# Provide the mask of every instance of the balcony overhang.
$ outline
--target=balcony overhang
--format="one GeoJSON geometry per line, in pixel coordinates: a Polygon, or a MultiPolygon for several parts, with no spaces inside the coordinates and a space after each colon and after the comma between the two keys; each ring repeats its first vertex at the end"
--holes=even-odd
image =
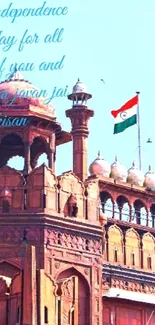
{"type": "Polygon", "coordinates": [[[103,294],[103,297],[109,298],[122,299],[138,302],[142,303],[151,304],[155,305],[155,295],[145,294],[145,293],[129,291],[121,289],[114,288],[110,288],[107,292],[103,294]]]}

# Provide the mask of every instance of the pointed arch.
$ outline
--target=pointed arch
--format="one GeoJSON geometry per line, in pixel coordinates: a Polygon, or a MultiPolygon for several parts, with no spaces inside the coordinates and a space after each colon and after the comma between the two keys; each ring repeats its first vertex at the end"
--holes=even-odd
{"type": "Polygon", "coordinates": [[[148,269],[154,271],[155,269],[155,239],[152,234],[149,233],[149,232],[144,234],[142,239],[143,245],[143,265],[144,269],[148,269]]]}
{"type": "Polygon", "coordinates": [[[124,258],[123,257],[123,234],[121,229],[116,225],[113,225],[109,227],[108,233],[108,237],[109,255],[109,261],[112,262],[123,263],[124,258]],[[116,257],[117,254],[117,259],[116,257]]]}
{"type": "Polygon", "coordinates": [[[149,226],[153,228],[155,228],[155,203],[152,203],[151,207],[150,208],[149,222],[149,226]]]}
{"type": "MultiPolygon", "coordinates": [[[[63,293],[65,289],[65,295],[61,295],[61,302],[58,298],[57,303],[62,317],[66,319],[68,323],[70,323],[71,315],[76,320],[78,316],[78,323],[79,325],[88,324],[90,321],[90,287],[88,281],[84,275],[75,267],[71,267],[67,268],[63,269],[65,270],[61,270],[57,276],[57,283],[61,283],[59,282],[62,281],[63,289],[63,293]],[[71,304],[69,302],[67,298],[69,293],[71,304]],[[73,308],[72,299],[75,301],[74,308],[73,308]],[[72,308],[74,309],[74,314],[72,314],[72,308]],[[76,297],[75,299],[73,298],[76,297]]],[[[74,324],[74,321],[71,323],[74,324]]]]}
{"type": "Polygon", "coordinates": [[[89,287],[90,290],[90,285],[86,276],[78,267],[74,265],[74,266],[67,267],[63,268],[60,269],[56,275],[55,279],[57,280],[61,278],[61,274],[65,272],[71,275],[68,276],[70,276],[75,275],[83,277],[84,279],[87,283],[89,287]]]}
{"type": "Polygon", "coordinates": [[[117,205],[118,205],[119,213],[119,218],[120,220],[129,222],[130,218],[130,203],[127,197],[123,195],[119,195],[116,199],[117,205]]]}
{"type": "Polygon", "coordinates": [[[100,197],[103,214],[104,212],[106,216],[110,218],[114,217],[113,216],[114,206],[114,200],[111,194],[107,191],[101,191],[100,193],[100,197]]]}
{"type": "Polygon", "coordinates": [[[133,222],[144,226],[148,225],[148,211],[146,205],[142,200],[136,199],[133,204],[134,208],[134,211],[133,222]]]}
{"type": "Polygon", "coordinates": [[[140,267],[141,258],[140,257],[140,239],[139,235],[135,229],[131,228],[127,230],[126,233],[125,240],[126,238],[126,263],[128,266],[135,267],[140,267]]]}

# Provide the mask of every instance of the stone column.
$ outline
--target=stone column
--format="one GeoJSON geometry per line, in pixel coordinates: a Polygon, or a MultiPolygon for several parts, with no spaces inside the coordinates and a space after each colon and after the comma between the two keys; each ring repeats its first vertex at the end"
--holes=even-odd
{"type": "Polygon", "coordinates": [[[89,133],[88,124],[89,119],[94,116],[94,114],[93,110],[91,110],[84,106],[78,106],[66,111],[66,116],[70,118],[72,126],[72,130],[71,132],[73,139],[73,171],[79,178],[83,183],[88,176],[88,161],[87,163],[88,155],[88,148],[87,141],[89,133]]]}
{"type": "Polygon", "coordinates": [[[53,133],[50,137],[49,149],[48,156],[49,164],[49,168],[52,169],[52,172],[55,173],[55,167],[56,153],[55,140],[56,136],[55,138],[55,133],[53,133]]]}
{"type": "Polygon", "coordinates": [[[25,159],[24,168],[24,173],[26,174],[30,173],[31,169],[30,157],[30,153],[31,143],[29,142],[25,142],[24,147],[24,152],[25,150],[24,155],[25,159]]]}
{"type": "Polygon", "coordinates": [[[55,150],[51,149],[50,148],[48,156],[49,162],[49,168],[52,169],[53,173],[54,171],[54,151],[55,150]]]}

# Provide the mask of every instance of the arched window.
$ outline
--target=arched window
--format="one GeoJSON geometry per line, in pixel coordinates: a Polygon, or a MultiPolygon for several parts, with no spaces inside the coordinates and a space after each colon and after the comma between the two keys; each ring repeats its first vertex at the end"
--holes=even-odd
{"type": "Polygon", "coordinates": [[[151,256],[148,256],[147,259],[147,267],[148,269],[152,269],[152,260],[151,256]]]}
{"type": "Polygon", "coordinates": [[[45,305],[44,310],[44,323],[47,324],[48,324],[48,309],[45,305]]]}
{"type": "Polygon", "coordinates": [[[10,211],[10,205],[8,200],[3,200],[2,203],[2,212],[7,213],[11,212],[10,211]]]}
{"type": "Polygon", "coordinates": [[[115,203],[114,206],[114,218],[118,220],[120,220],[120,209],[118,203],[115,203]]]}
{"type": "Polygon", "coordinates": [[[145,207],[144,206],[143,202],[139,200],[136,200],[134,203],[134,213],[132,222],[136,223],[140,225],[146,226],[148,223],[147,216],[147,212],[145,207]]]}
{"type": "Polygon", "coordinates": [[[130,219],[130,209],[129,204],[127,198],[121,195],[118,198],[117,196],[117,201],[119,212],[119,219],[125,221],[129,221],[130,219]]]}
{"type": "Polygon", "coordinates": [[[117,255],[118,251],[117,253],[117,248],[115,248],[114,251],[114,262],[118,262],[118,253],[117,255]]]}
{"type": "Polygon", "coordinates": [[[74,307],[72,307],[70,311],[70,325],[74,325],[74,307]]]}
{"type": "Polygon", "coordinates": [[[107,192],[101,192],[100,195],[101,204],[103,213],[105,213],[106,216],[110,218],[114,217],[113,216],[113,202],[111,197],[109,193],[107,192]]]}
{"type": "Polygon", "coordinates": [[[131,265],[134,266],[135,266],[135,253],[133,251],[131,254],[131,265]]]}
{"type": "Polygon", "coordinates": [[[150,208],[150,212],[151,216],[149,216],[149,226],[153,228],[155,228],[155,204],[152,204],[150,208]]]}

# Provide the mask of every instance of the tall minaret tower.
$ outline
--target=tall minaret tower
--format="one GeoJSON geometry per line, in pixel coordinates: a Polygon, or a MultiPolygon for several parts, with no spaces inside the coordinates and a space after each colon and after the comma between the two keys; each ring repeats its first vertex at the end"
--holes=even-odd
{"type": "Polygon", "coordinates": [[[94,116],[94,111],[89,109],[88,110],[87,101],[93,96],[90,94],[88,94],[85,85],[78,79],[77,83],[76,84],[73,88],[73,92],[68,97],[69,100],[72,100],[73,104],[72,108],[66,111],[66,116],[70,118],[71,120],[72,127],[73,147],[73,171],[79,178],[82,182],[88,177],[88,165],[87,161],[88,157],[87,152],[87,139],[89,134],[88,125],[88,120],[92,117],[94,116]]]}

